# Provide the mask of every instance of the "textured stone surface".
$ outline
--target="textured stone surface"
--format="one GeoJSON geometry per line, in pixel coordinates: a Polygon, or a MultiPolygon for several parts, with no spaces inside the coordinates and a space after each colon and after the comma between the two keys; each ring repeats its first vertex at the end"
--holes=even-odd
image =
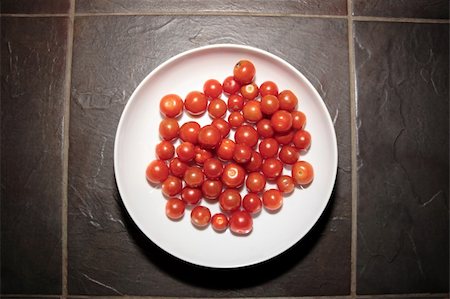
{"type": "Polygon", "coordinates": [[[1,22],[1,97],[1,243],[1,293],[61,294],[61,225],[63,132],[64,90],[67,18],[20,18],[2,17],[1,22]]]}
{"type": "Polygon", "coordinates": [[[449,133],[448,128],[449,106],[449,71],[448,24],[434,24],[367,23],[360,22],[355,24],[356,70],[357,75],[359,156],[358,161],[358,230],[357,283],[358,293],[398,293],[447,292],[449,279],[449,210],[448,205],[449,133]]]}
{"type": "Polygon", "coordinates": [[[70,5],[70,0],[2,0],[0,4],[2,14],[3,13],[23,13],[27,14],[29,13],[33,14],[42,13],[48,14],[49,13],[68,13],[70,5]]]}
{"type": "Polygon", "coordinates": [[[372,16],[391,17],[422,18],[449,19],[449,0],[385,0],[377,1],[357,0],[353,0],[353,11],[354,15],[372,16]]]}

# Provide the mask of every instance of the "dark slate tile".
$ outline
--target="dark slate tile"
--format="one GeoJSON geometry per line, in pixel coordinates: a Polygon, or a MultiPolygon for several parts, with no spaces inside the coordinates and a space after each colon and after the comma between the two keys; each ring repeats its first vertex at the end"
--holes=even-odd
{"type": "Polygon", "coordinates": [[[357,16],[368,16],[391,17],[418,18],[449,19],[449,0],[409,0],[405,1],[393,0],[369,1],[365,0],[353,0],[353,14],[357,16]]]}
{"type": "Polygon", "coordinates": [[[326,1],[314,0],[297,1],[293,0],[274,0],[270,1],[258,0],[246,0],[242,1],[230,0],[214,0],[210,1],[202,0],[198,1],[186,0],[177,1],[169,0],[121,0],[77,0],[76,7],[76,11],[80,13],[102,13],[113,12],[117,13],[144,12],[154,12],[158,13],[171,12],[180,12],[184,13],[189,12],[201,13],[216,12],[245,13],[277,13],[290,14],[295,13],[308,14],[347,15],[347,0],[330,0],[326,1]]]}
{"type": "Polygon", "coordinates": [[[61,13],[68,13],[70,6],[70,0],[14,0],[2,0],[0,4],[1,12],[4,13],[34,14],[38,14],[42,13],[46,14],[61,13]]]}
{"type": "Polygon", "coordinates": [[[351,181],[350,164],[350,128],[348,86],[347,22],[343,20],[255,17],[158,17],[150,16],[144,17],[124,17],[77,18],[75,24],[70,138],[69,197],[69,294],[110,295],[117,294],[214,297],[223,296],[277,296],[349,294],[350,276],[351,181]],[[213,270],[197,267],[178,260],[161,251],[138,230],[124,209],[115,184],[113,168],[113,151],[114,135],[123,108],[133,90],[150,71],[170,57],[182,51],[212,43],[244,43],[268,50],[292,63],[310,79],[324,98],[334,119],[339,141],[339,172],[335,192],[328,208],[319,222],[306,238],[286,253],[271,262],[243,270],[213,270]],[[277,27],[280,35],[266,35],[267,29],[277,27]],[[225,33],[220,36],[215,35],[218,30],[225,33]]]}
{"type": "Polygon", "coordinates": [[[372,23],[356,22],[355,27],[355,36],[358,107],[358,138],[359,142],[358,173],[358,228],[357,285],[358,293],[396,293],[447,292],[449,279],[449,210],[448,206],[449,190],[448,122],[449,112],[449,50],[448,46],[449,26],[443,24],[372,23]]]}
{"type": "Polygon", "coordinates": [[[1,22],[1,91],[2,95],[1,116],[2,141],[1,146],[1,237],[2,241],[1,260],[1,293],[8,293],[61,294],[61,214],[62,192],[63,136],[64,89],[66,60],[67,18],[20,18],[2,17],[1,22]]]}

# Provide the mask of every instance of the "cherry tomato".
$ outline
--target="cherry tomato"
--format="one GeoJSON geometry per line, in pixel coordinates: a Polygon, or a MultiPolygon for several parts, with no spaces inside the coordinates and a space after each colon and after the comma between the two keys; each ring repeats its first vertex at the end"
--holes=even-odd
{"type": "Polygon", "coordinates": [[[236,144],[234,153],[233,154],[233,158],[237,163],[241,163],[240,164],[249,162],[251,158],[252,152],[253,151],[248,145],[244,144],[236,144]]]}
{"type": "Polygon", "coordinates": [[[194,159],[195,155],[195,147],[192,143],[188,142],[183,142],[176,148],[176,152],[178,157],[182,162],[186,162],[191,161],[194,159]]]}
{"type": "Polygon", "coordinates": [[[161,160],[167,160],[171,159],[174,155],[175,151],[175,147],[174,146],[171,142],[167,141],[162,141],[157,145],[155,150],[156,154],[157,157],[161,160]]]}
{"type": "Polygon", "coordinates": [[[222,85],[223,89],[223,91],[227,94],[231,95],[234,94],[238,92],[240,88],[240,84],[235,80],[233,76],[228,76],[224,81],[222,85]]]}
{"type": "Polygon", "coordinates": [[[234,163],[229,163],[231,164],[226,165],[223,172],[222,177],[221,179],[224,185],[230,188],[237,188],[243,185],[246,173],[243,167],[239,165],[234,163]]]}
{"type": "Polygon", "coordinates": [[[205,161],[203,167],[203,171],[206,177],[211,179],[215,179],[220,177],[222,175],[223,169],[223,164],[218,159],[214,158],[209,158],[209,159],[205,161]]]}
{"type": "Polygon", "coordinates": [[[280,191],[285,194],[290,193],[294,190],[295,186],[295,182],[293,178],[290,176],[285,175],[281,175],[276,181],[277,186],[279,191],[280,191]]]}
{"type": "Polygon", "coordinates": [[[179,158],[175,158],[171,160],[169,164],[170,173],[175,176],[181,178],[183,177],[186,170],[187,170],[188,166],[189,165],[184,162],[182,162],[179,158]]]}
{"type": "Polygon", "coordinates": [[[204,175],[202,171],[199,167],[193,166],[187,169],[184,175],[184,180],[187,186],[195,188],[196,187],[198,187],[202,185],[204,181],[204,175]]]}
{"type": "Polygon", "coordinates": [[[196,146],[195,149],[195,155],[194,159],[195,163],[201,166],[202,165],[203,165],[206,160],[213,157],[213,154],[209,151],[198,146],[196,146]]]}
{"type": "Polygon", "coordinates": [[[166,180],[162,183],[162,192],[165,196],[170,197],[172,197],[180,193],[182,189],[182,182],[180,178],[173,176],[169,175],[166,180]]]}
{"type": "Polygon", "coordinates": [[[260,198],[257,194],[253,193],[248,193],[248,194],[244,196],[242,203],[243,208],[248,212],[253,215],[258,213],[261,211],[262,207],[262,202],[260,198]]]}
{"type": "Polygon", "coordinates": [[[237,210],[240,207],[241,203],[241,196],[238,189],[227,189],[223,191],[223,192],[219,197],[219,201],[220,207],[223,211],[230,212],[237,210]]]}
{"type": "Polygon", "coordinates": [[[297,130],[303,130],[305,126],[306,122],[306,117],[304,113],[300,111],[292,111],[291,113],[293,120],[293,122],[292,127],[297,130]]]}
{"type": "Polygon", "coordinates": [[[221,135],[219,130],[214,126],[210,125],[206,125],[200,129],[198,137],[198,141],[201,147],[205,149],[212,149],[218,146],[221,140],[221,135]]]}
{"type": "Polygon", "coordinates": [[[239,127],[238,127],[236,131],[234,136],[236,143],[240,143],[245,144],[251,147],[252,149],[257,144],[259,137],[258,139],[258,134],[256,130],[251,126],[247,125],[243,125],[239,127]]]}
{"type": "Polygon", "coordinates": [[[202,196],[202,192],[201,190],[197,188],[192,188],[187,186],[183,188],[181,192],[181,197],[183,200],[185,202],[190,205],[195,205],[201,200],[202,196]]]}
{"type": "Polygon", "coordinates": [[[255,67],[252,62],[251,62],[247,60],[240,60],[235,66],[233,71],[234,79],[241,84],[247,84],[252,82],[256,72],[255,67]]]}
{"type": "Polygon", "coordinates": [[[253,151],[251,156],[250,161],[245,164],[245,168],[248,172],[252,172],[259,171],[261,167],[263,159],[260,153],[256,151],[253,151]]]}
{"type": "Polygon", "coordinates": [[[288,90],[283,90],[285,91],[280,92],[278,96],[278,98],[280,105],[280,109],[289,111],[293,111],[296,107],[298,102],[298,100],[294,93],[292,91],[288,90]]]}
{"type": "Polygon", "coordinates": [[[197,144],[198,133],[199,133],[201,127],[200,126],[197,122],[193,121],[190,121],[185,123],[180,127],[179,134],[180,139],[184,141],[190,142],[193,144],[197,144]]]}
{"type": "Polygon", "coordinates": [[[262,83],[259,89],[260,91],[261,96],[263,97],[267,95],[272,95],[277,96],[278,94],[278,88],[276,84],[274,82],[270,81],[266,81],[262,83]]]}
{"type": "Polygon", "coordinates": [[[278,210],[282,206],[283,202],[283,198],[282,194],[279,190],[273,189],[271,189],[264,192],[263,195],[262,199],[264,207],[269,210],[272,211],[278,210]]]}
{"type": "Polygon", "coordinates": [[[229,221],[226,215],[222,213],[217,213],[213,215],[211,219],[211,224],[214,230],[218,231],[219,232],[225,231],[227,229],[229,221]]]}
{"type": "Polygon", "coordinates": [[[181,200],[177,198],[171,198],[167,200],[165,210],[167,217],[173,220],[177,220],[183,217],[184,216],[185,208],[185,203],[181,200]]]}
{"type": "Polygon", "coordinates": [[[249,100],[244,106],[242,111],[243,113],[244,119],[248,121],[248,122],[255,123],[262,119],[263,117],[261,109],[261,103],[255,100],[249,100]]]}
{"type": "Polygon", "coordinates": [[[271,118],[271,125],[275,132],[287,132],[292,126],[292,115],[287,111],[283,110],[279,110],[273,114],[271,118]]]}
{"type": "Polygon", "coordinates": [[[146,177],[148,181],[155,184],[164,182],[167,178],[169,175],[169,170],[165,162],[160,160],[154,160],[147,166],[146,173],[146,177]]]}
{"type": "Polygon", "coordinates": [[[286,145],[282,147],[279,153],[279,158],[283,163],[291,165],[295,163],[298,159],[300,155],[297,149],[291,146],[286,145]]]}
{"type": "Polygon", "coordinates": [[[238,210],[240,211],[235,211],[231,216],[229,222],[229,226],[231,231],[236,234],[239,235],[244,235],[248,234],[252,231],[253,225],[253,221],[251,216],[248,212],[243,210],[238,210]]]}
{"type": "Polygon", "coordinates": [[[231,128],[230,124],[228,122],[221,118],[217,118],[212,121],[211,125],[217,128],[220,132],[221,138],[224,138],[228,136],[231,128]]]}
{"type": "Polygon", "coordinates": [[[211,214],[210,210],[206,207],[202,206],[195,206],[191,212],[191,222],[197,227],[202,228],[206,227],[209,223],[211,218],[211,214]]]}
{"type": "Polygon", "coordinates": [[[173,118],[166,118],[161,121],[159,127],[159,133],[161,137],[165,140],[170,141],[178,137],[179,131],[180,128],[177,120],[173,118]]]}
{"type": "Polygon", "coordinates": [[[283,165],[281,161],[275,158],[268,158],[263,162],[262,167],[262,171],[264,175],[265,175],[267,179],[271,180],[275,179],[281,175],[283,169],[283,165]]]}
{"type": "Polygon", "coordinates": [[[260,136],[264,138],[271,137],[274,135],[274,131],[271,125],[271,121],[267,119],[262,119],[257,123],[256,128],[257,126],[257,132],[260,136]]]}
{"type": "Polygon", "coordinates": [[[208,108],[208,112],[211,118],[219,118],[223,117],[226,113],[227,109],[227,104],[222,100],[218,98],[214,98],[209,104],[208,108]]]}
{"type": "Polygon", "coordinates": [[[192,91],[186,96],[184,104],[186,111],[192,115],[200,115],[204,113],[206,111],[207,107],[207,97],[203,93],[196,91],[192,91]]]}
{"type": "Polygon", "coordinates": [[[223,139],[220,144],[216,151],[218,158],[224,161],[230,161],[232,158],[233,160],[233,156],[235,149],[236,145],[232,140],[228,139],[223,139]]]}
{"type": "Polygon", "coordinates": [[[309,132],[305,130],[300,130],[296,132],[293,138],[293,142],[296,148],[300,150],[308,150],[311,144],[311,136],[309,132]]]}
{"type": "Polygon", "coordinates": [[[181,98],[177,95],[175,94],[168,94],[163,97],[160,101],[160,110],[163,115],[169,118],[175,118],[181,115],[181,114],[183,110],[183,102],[181,98]]]}
{"type": "Polygon", "coordinates": [[[223,185],[221,181],[219,180],[205,180],[203,184],[202,185],[202,191],[203,195],[206,199],[213,200],[218,199],[218,198],[222,192],[223,185]]]}
{"type": "Polygon", "coordinates": [[[279,102],[276,96],[272,95],[269,94],[262,97],[261,102],[261,110],[264,114],[268,115],[272,115],[274,113],[279,110],[279,102]]]}
{"type": "Polygon", "coordinates": [[[266,180],[264,176],[261,173],[257,172],[251,172],[247,177],[246,182],[246,186],[250,193],[258,193],[264,190],[264,189],[266,185],[266,180]]]}
{"type": "Polygon", "coordinates": [[[228,117],[228,121],[229,123],[232,128],[236,128],[240,126],[244,123],[244,116],[239,112],[237,111],[235,111],[231,113],[230,114],[228,117]]]}
{"type": "Polygon", "coordinates": [[[297,161],[292,167],[292,176],[297,184],[301,185],[305,185],[309,184],[313,181],[314,175],[314,173],[313,168],[311,164],[305,161],[297,161]]]}
{"type": "Polygon", "coordinates": [[[258,96],[259,92],[258,86],[254,83],[252,83],[245,85],[241,86],[240,92],[244,98],[249,100],[253,100],[258,96]]]}
{"type": "Polygon", "coordinates": [[[290,130],[286,132],[278,133],[274,134],[274,137],[280,145],[288,145],[292,142],[295,132],[296,131],[290,130]]]}
{"type": "Polygon", "coordinates": [[[230,95],[228,99],[228,109],[231,111],[241,111],[244,105],[244,99],[241,95],[235,94],[231,95],[230,95]]]}
{"type": "Polygon", "coordinates": [[[214,79],[209,79],[204,83],[203,90],[205,95],[210,98],[216,98],[220,96],[222,92],[222,86],[219,81],[218,81],[214,79]]]}
{"type": "Polygon", "coordinates": [[[263,158],[269,158],[276,157],[277,154],[279,149],[279,145],[277,141],[273,138],[265,138],[260,142],[259,147],[259,151],[261,154],[263,158]]]}

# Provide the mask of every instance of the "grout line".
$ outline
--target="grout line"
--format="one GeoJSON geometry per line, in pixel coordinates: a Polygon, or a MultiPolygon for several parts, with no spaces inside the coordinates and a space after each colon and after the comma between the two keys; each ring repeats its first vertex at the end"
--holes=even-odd
{"type": "Polygon", "coordinates": [[[68,292],[67,282],[68,278],[68,182],[69,160],[69,131],[71,92],[71,82],[73,50],[74,20],[75,4],[75,0],[70,0],[70,11],[68,23],[67,48],[66,61],[66,70],[65,77],[66,75],[64,122],[64,154],[63,177],[63,193],[62,216],[62,294],[61,298],[63,299],[67,298],[68,292]]]}
{"type": "Polygon", "coordinates": [[[69,17],[69,14],[60,13],[54,14],[24,14],[6,13],[1,13],[0,16],[3,17],[22,17],[26,18],[37,17],[69,17]]]}
{"type": "Polygon", "coordinates": [[[450,23],[450,19],[435,19],[413,18],[404,18],[382,17],[360,16],[352,16],[353,20],[358,21],[363,21],[370,22],[368,21],[377,22],[390,22],[411,23],[431,23],[448,24],[450,23]]]}

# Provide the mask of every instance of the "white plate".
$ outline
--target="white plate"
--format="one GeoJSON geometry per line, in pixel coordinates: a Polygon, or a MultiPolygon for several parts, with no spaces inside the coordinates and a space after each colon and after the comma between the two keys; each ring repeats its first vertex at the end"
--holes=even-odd
{"type": "MultiPolygon", "coordinates": [[[[119,123],[115,139],[114,162],[116,180],[123,202],[131,217],[148,238],[165,251],[185,261],[202,266],[221,268],[230,268],[250,265],[267,260],[285,251],[301,239],[314,225],[325,208],[330,197],[334,185],[337,168],[337,146],[334,128],[326,106],[318,93],[307,79],[297,70],[281,58],[259,49],[238,45],[212,45],[191,50],[180,54],[170,59],[151,72],[141,83],[133,93],[124,110],[119,123]],[[244,58],[252,61],[256,67],[256,81],[258,85],[268,79],[276,82],[280,90],[291,89],[299,98],[299,109],[307,115],[306,129],[312,134],[312,145],[309,152],[301,158],[309,161],[315,169],[315,177],[313,183],[306,189],[296,188],[292,195],[284,199],[283,207],[276,213],[269,213],[264,210],[254,220],[253,232],[246,236],[235,236],[228,230],[223,233],[217,233],[210,227],[203,230],[196,229],[190,222],[190,209],[187,209],[183,219],[179,221],[170,221],[165,214],[165,200],[159,188],[153,188],[146,182],[145,171],[148,163],[155,158],[154,148],[159,141],[158,128],[161,117],[159,111],[159,99],[167,93],[175,93],[184,98],[189,91],[201,90],[206,79],[215,78],[220,81],[231,75],[234,64],[239,60],[244,58]]],[[[219,211],[218,203],[201,202],[210,208],[213,214],[219,211]]],[[[211,121],[207,115],[198,120],[203,125],[211,121]]],[[[189,118],[185,113],[179,123],[186,122],[189,118]]]]}

